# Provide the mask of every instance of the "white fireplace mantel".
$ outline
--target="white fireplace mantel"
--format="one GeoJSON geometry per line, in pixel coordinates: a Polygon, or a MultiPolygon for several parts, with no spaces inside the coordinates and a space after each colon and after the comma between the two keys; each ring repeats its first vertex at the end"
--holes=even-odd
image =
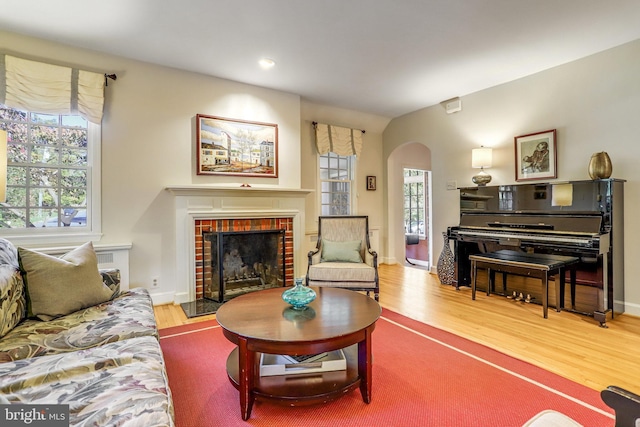
{"type": "Polygon", "coordinates": [[[177,283],[174,303],[190,302],[195,299],[196,276],[195,245],[194,229],[196,219],[215,219],[289,217],[293,217],[294,275],[304,274],[305,266],[305,254],[302,247],[302,240],[304,236],[305,214],[305,199],[307,195],[316,190],[269,187],[227,187],[206,185],[174,185],[164,188],[175,196],[176,254],[176,275],[177,283]]]}
{"type": "Polygon", "coordinates": [[[308,194],[315,191],[311,189],[298,189],[271,187],[243,187],[239,186],[235,187],[224,186],[198,185],[175,185],[166,187],[166,190],[178,196],[214,196],[218,195],[250,197],[270,197],[275,194],[281,197],[304,197],[308,194]]]}

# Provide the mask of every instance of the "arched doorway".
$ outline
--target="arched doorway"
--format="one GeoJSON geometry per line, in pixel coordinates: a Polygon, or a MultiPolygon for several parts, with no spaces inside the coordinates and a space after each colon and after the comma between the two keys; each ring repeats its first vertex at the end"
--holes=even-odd
{"type": "MultiPolygon", "coordinates": [[[[393,150],[387,159],[388,217],[389,223],[388,254],[390,263],[405,263],[407,256],[406,232],[412,229],[406,229],[405,212],[405,170],[412,170],[425,171],[430,177],[431,165],[431,153],[428,147],[421,143],[415,142],[407,142],[393,150]]],[[[427,185],[424,189],[425,203],[424,232],[425,236],[431,236],[431,222],[429,213],[431,209],[431,180],[429,179],[427,185]]],[[[425,266],[431,266],[433,262],[431,239],[422,239],[427,253],[419,256],[424,259],[425,266]]]]}
{"type": "Polygon", "coordinates": [[[403,187],[404,203],[404,210],[403,214],[405,237],[405,260],[407,264],[414,266],[419,266],[430,269],[430,255],[429,251],[431,238],[430,233],[429,221],[430,217],[430,201],[431,173],[427,170],[408,168],[404,168],[404,183],[403,187]]]}

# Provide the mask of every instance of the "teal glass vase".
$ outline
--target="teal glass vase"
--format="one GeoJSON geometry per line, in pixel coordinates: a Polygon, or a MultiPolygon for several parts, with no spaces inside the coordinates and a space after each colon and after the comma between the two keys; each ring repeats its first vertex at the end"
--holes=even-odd
{"type": "Polygon", "coordinates": [[[286,290],[282,293],[282,298],[286,303],[291,304],[294,309],[299,310],[304,310],[308,304],[312,302],[316,297],[316,292],[311,288],[304,284],[304,278],[295,278],[293,287],[286,290]]]}

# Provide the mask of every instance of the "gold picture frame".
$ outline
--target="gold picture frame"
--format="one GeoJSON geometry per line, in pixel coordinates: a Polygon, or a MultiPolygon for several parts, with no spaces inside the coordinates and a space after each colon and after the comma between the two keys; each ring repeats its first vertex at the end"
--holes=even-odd
{"type": "Polygon", "coordinates": [[[252,177],[277,178],[278,174],[278,124],[255,122],[198,114],[196,117],[197,175],[234,175],[252,177]]]}

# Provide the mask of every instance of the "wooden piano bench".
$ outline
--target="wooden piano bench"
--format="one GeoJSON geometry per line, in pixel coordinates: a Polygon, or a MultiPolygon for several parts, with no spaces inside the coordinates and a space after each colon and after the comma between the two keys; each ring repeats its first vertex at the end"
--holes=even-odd
{"type": "Polygon", "coordinates": [[[548,317],[548,280],[550,275],[554,275],[559,282],[555,287],[556,295],[556,311],[560,312],[564,305],[565,273],[566,269],[570,269],[570,278],[572,289],[575,288],[576,279],[575,266],[579,261],[578,257],[519,252],[510,250],[501,250],[496,252],[470,255],[471,267],[472,300],[475,300],[476,292],[477,268],[484,268],[488,270],[489,283],[487,285],[487,295],[491,295],[491,290],[495,288],[494,284],[495,272],[500,272],[504,273],[537,278],[542,281],[542,302],[544,319],[548,317]]]}

